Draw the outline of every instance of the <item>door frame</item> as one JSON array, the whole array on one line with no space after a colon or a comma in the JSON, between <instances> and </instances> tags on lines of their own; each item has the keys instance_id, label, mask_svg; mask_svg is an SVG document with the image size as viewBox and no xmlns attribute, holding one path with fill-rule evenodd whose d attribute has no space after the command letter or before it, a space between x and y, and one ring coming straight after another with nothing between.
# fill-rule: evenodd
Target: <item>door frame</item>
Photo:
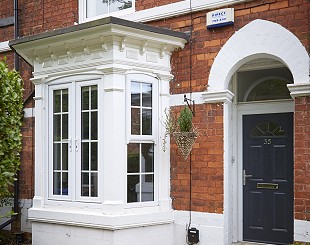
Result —
<instances>
[{"instance_id":1,"label":"door frame","mask_svg":"<svg viewBox=\"0 0 310 245\"><path fill-rule=\"evenodd\" d=\"M234 234L237 239L232 240L243 241L243 185L242 181L243 159L243 146L242 131L243 133L242 117L243 115L262 114L284 113L287 112L294 112L294 100L284 100L282 101L254 102L248 103L240 103L236 105L235 115L234 120L234 132L236 132L234 135L234 145L236 146L233 153L235 157L237 175L234 177L236 178L234 182L236 184L236 188L233 188L233 195L238 198L233 202L235 207L234 217L236 217L233 226L235 231Z\"/></svg>"}]
</instances>

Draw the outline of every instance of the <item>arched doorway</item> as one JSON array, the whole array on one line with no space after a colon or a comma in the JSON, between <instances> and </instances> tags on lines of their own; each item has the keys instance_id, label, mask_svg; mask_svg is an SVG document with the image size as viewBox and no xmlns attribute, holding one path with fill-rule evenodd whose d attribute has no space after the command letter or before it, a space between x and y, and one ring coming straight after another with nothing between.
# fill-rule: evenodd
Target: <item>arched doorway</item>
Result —
<instances>
[{"instance_id":1,"label":"arched doorway","mask_svg":"<svg viewBox=\"0 0 310 245\"><path fill-rule=\"evenodd\" d=\"M292 92L295 87L300 90L305 84L309 84L309 57L306 50L296 36L278 24L269 21L255 20L238 31L227 41L218 54L212 66L210 73L207 92L202 94L205 103L213 103L224 102L224 211L224 231L229 242L248 240L253 241L269 241L274 243L273 238L261 239L264 234L258 238L244 236L244 227L243 179L248 174L243 172L244 144L247 140L243 138L244 130L252 131L262 121L250 119L249 127L243 127L243 115L271 115L288 113L291 117L294 110L294 102L288 95L287 86ZM269 183L263 179L262 184L272 184L266 186L256 183L256 188L261 189L276 186L276 183ZM293 237L292 231L283 244L288 243ZM292 134L292 125L286 128L286 133ZM282 121L271 119L276 124L282 125ZM267 137L266 145L274 138ZM277 220L276 226L285 221ZM265 139L263 134L258 136ZM270 118L263 118L269 122ZM285 119L286 123L292 119ZM292 170L288 170L291 175ZM255 220L259 220L258 215Z\"/></svg>"}]
</instances>

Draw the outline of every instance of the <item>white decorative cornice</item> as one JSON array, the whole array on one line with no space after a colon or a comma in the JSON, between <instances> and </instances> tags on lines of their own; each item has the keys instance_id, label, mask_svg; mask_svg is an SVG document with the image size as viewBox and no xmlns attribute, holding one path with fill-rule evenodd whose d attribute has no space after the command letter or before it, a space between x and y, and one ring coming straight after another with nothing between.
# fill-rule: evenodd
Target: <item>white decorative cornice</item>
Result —
<instances>
[{"instance_id":1,"label":"white decorative cornice","mask_svg":"<svg viewBox=\"0 0 310 245\"><path fill-rule=\"evenodd\" d=\"M203 92L202 94L202 97L204 101L204 103L221 103L232 102L234 97L234 94L228 90L224 90L222 91Z\"/></svg>"},{"instance_id":2,"label":"white decorative cornice","mask_svg":"<svg viewBox=\"0 0 310 245\"><path fill-rule=\"evenodd\" d=\"M289 84L287 85L290 92L292 98L304 96L310 96L310 83L306 83L308 84Z\"/></svg>"},{"instance_id":3,"label":"white decorative cornice","mask_svg":"<svg viewBox=\"0 0 310 245\"><path fill-rule=\"evenodd\" d=\"M0 42L0 53L5 52L11 51L11 49L8 44L10 42L6 41L4 42Z\"/></svg>"},{"instance_id":4,"label":"white decorative cornice","mask_svg":"<svg viewBox=\"0 0 310 245\"><path fill-rule=\"evenodd\" d=\"M46 71L46 69L65 69L61 67L71 67L77 64L81 64L86 65L99 60L110 60L118 58L127 62L131 60L137 60L138 62L153 63L159 63L160 57L165 63L173 50L184 47L188 37L183 33L145 25L115 18L108 18L93 22L40 34L33 36L25 37L9 42L13 49L29 63L34 66L36 71Z\"/></svg>"}]
</instances>

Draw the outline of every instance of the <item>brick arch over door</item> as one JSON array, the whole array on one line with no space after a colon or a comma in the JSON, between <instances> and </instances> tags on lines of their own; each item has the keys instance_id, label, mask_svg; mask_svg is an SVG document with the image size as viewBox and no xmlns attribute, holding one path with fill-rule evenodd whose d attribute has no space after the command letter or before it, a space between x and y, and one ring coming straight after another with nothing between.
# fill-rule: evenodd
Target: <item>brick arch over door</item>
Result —
<instances>
[{"instance_id":1,"label":"brick arch over door","mask_svg":"<svg viewBox=\"0 0 310 245\"><path fill-rule=\"evenodd\" d=\"M309 84L309 57L305 48L295 35L280 25L272 22L258 19L248 24L235 33L222 48L216 57L212 66L210 73L208 85L208 91L213 92L227 90L231 78L240 66L251 60L259 58L270 58L275 59L285 64L291 72L294 80L294 84Z\"/></svg>"}]
</instances>

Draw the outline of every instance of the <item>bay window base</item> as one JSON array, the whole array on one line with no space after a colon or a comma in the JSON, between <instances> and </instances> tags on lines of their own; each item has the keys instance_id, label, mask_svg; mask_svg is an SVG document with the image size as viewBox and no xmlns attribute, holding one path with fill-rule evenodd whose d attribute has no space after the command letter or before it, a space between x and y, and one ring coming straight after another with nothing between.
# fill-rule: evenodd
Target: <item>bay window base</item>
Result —
<instances>
[{"instance_id":1,"label":"bay window base","mask_svg":"<svg viewBox=\"0 0 310 245\"><path fill-rule=\"evenodd\" d=\"M39 244L51 245L58 244L76 245L83 244L102 245L149 244L173 244L173 211L155 212L147 214L110 215L106 215L98 212L92 212L72 210L66 210L36 209L32 208L30 212L32 224L32 232L33 236L32 240L34 245Z\"/></svg>"},{"instance_id":2,"label":"bay window base","mask_svg":"<svg viewBox=\"0 0 310 245\"><path fill-rule=\"evenodd\" d=\"M145 207L143 212L139 209L135 212L130 211L130 213L122 213L117 215L105 214L101 210L97 209L76 208L50 207L45 206L44 208L33 208L29 209L29 220L31 220L33 224L37 223L54 224L70 226L101 229L110 230L118 230L139 227L168 224L173 223L173 214L172 210L166 211L153 210L149 212L145 212ZM32 233L36 233L34 229Z\"/></svg>"}]
</instances>

